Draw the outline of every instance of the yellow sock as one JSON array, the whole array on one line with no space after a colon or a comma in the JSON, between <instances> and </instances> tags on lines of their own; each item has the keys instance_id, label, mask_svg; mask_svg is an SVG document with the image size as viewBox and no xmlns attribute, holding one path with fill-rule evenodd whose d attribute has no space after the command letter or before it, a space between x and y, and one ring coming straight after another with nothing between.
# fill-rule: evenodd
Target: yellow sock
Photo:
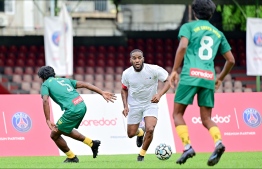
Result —
<instances>
[{"instance_id":1,"label":"yellow sock","mask_svg":"<svg viewBox=\"0 0 262 169\"><path fill-rule=\"evenodd\" d=\"M223 140L221 138L221 134L219 128L216 126L214 126L210 128L209 131L209 132L213 139L215 143L218 141Z\"/></svg>"},{"instance_id":2,"label":"yellow sock","mask_svg":"<svg viewBox=\"0 0 262 169\"><path fill-rule=\"evenodd\" d=\"M140 128L138 130L137 136L143 136L144 135L144 131Z\"/></svg>"},{"instance_id":3,"label":"yellow sock","mask_svg":"<svg viewBox=\"0 0 262 169\"><path fill-rule=\"evenodd\" d=\"M93 145L93 143L91 139L87 137L84 138L86 139L82 142L88 145L90 147L94 146Z\"/></svg>"},{"instance_id":4,"label":"yellow sock","mask_svg":"<svg viewBox=\"0 0 262 169\"><path fill-rule=\"evenodd\" d=\"M188 127L185 125L180 125L176 127L176 130L178 134L181 139L184 146L188 144L190 144L189 134L188 131Z\"/></svg>"},{"instance_id":5,"label":"yellow sock","mask_svg":"<svg viewBox=\"0 0 262 169\"><path fill-rule=\"evenodd\" d=\"M69 151L64 154L66 154L68 158L74 158L75 156L75 155L70 149Z\"/></svg>"},{"instance_id":6,"label":"yellow sock","mask_svg":"<svg viewBox=\"0 0 262 169\"><path fill-rule=\"evenodd\" d=\"M146 150L141 149L139 154L142 156L145 156L146 152Z\"/></svg>"}]
</instances>

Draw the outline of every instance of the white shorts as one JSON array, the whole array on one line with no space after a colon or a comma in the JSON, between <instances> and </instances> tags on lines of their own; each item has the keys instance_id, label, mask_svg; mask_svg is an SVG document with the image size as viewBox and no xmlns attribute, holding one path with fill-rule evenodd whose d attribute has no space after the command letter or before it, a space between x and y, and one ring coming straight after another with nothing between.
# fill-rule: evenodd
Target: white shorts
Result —
<instances>
[{"instance_id":1,"label":"white shorts","mask_svg":"<svg viewBox=\"0 0 262 169\"><path fill-rule=\"evenodd\" d=\"M158 118L158 105L156 104L151 104L146 106L140 107L142 106L135 107L131 107L129 108L129 112L127 118L127 124L139 124L142 120L144 117L149 116L155 117Z\"/></svg>"}]
</instances>

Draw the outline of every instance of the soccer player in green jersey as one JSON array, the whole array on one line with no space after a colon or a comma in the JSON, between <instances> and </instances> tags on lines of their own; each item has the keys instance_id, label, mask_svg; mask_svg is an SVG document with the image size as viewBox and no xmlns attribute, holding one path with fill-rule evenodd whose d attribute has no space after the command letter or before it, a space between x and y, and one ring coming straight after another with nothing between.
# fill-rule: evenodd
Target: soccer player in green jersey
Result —
<instances>
[{"instance_id":1,"label":"soccer player in green jersey","mask_svg":"<svg viewBox=\"0 0 262 169\"><path fill-rule=\"evenodd\" d=\"M214 151L208 160L207 164L210 166L217 164L225 150L225 147L222 143L221 134L219 129L215 123L211 119L211 113L214 106L214 92L221 84L224 78L231 70L235 62L234 58L231 52L231 48L222 32L221 32L210 23L209 20L212 16L216 7L212 0L193 0L192 7L196 20L196 21L184 24L180 29L178 37L180 41L177 51L172 72L169 78L170 85L172 86L178 82L178 75L177 71L180 66L184 58L184 62L177 89L175 94L173 116L176 130L184 146L184 151L180 158L175 163L181 164L185 163L187 159L194 156L195 152L190 143L188 129L184 120L183 116L188 105L193 103L194 96L197 95L198 105L200 108L200 114L203 126L208 130L215 143L215 149ZM218 78L215 77L214 63L214 59L218 51L224 56L226 61L223 69Z\"/></svg>"},{"instance_id":2,"label":"soccer player in green jersey","mask_svg":"<svg viewBox=\"0 0 262 169\"><path fill-rule=\"evenodd\" d=\"M65 78L55 78L55 73L53 68L49 66L43 66L38 70L38 75L43 81L41 88L41 93L43 101L43 107L47 124L51 131L51 135L50 136L56 144L60 150L64 152L67 156L65 163L78 163L79 160L75 154L71 151L67 145L66 141L60 136L63 135L70 137L74 139L82 142L90 146L93 153L93 158L96 158L101 141L97 140L93 140L83 135L76 130L79 126L86 113L86 105L83 99L75 89L78 88L86 88L102 95L105 100L113 102L117 98L114 94L107 92L103 91L95 86L88 83L83 82ZM56 124L50 121L50 115L49 96L61 107L61 109L65 111L60 119L58 120Z\"/></svg>"}]
</instances>

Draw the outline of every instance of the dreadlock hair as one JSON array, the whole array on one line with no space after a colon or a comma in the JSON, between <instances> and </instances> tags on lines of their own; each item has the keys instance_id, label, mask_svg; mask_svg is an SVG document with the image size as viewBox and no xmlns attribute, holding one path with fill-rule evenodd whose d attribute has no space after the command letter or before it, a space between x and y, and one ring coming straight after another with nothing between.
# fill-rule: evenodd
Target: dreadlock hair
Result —
<instances>
[{"instance_id":1,"label":"dreadlock hair","mask_svg":"<svg viewBox=\"0 0 262 169\"><path fill-rule=\"evenodd\" d=\"M143 56L143 52L139 49L135 49L131 51L130 54L130 58L134 52L138 52L142 53L142 57Z\"/></svg>"},{"instance_id":2,"label":"dreadlock hair","mask_svg":"<svg viewBox=\"0 0 262 169\"><path fill-rule=\"evenodd\" d=\"M207 20L211 19L212 16L216 8L216 5L214 4L212 0L194 0L192 4L192 8L196 18L203 20Z\"/></svg>"},{"instance_id":3,"label":"dreadlock hair","mask_svg":"<svg viewBox=\"0 0 262 169\"><path fill-rule=\"evenodd\" d=\"M50 77L55 77L55 73L53 68L49 66L43 66L39 69L38 74L38 76L44 80L48 79Z\"/></svg>"}]
</instances>

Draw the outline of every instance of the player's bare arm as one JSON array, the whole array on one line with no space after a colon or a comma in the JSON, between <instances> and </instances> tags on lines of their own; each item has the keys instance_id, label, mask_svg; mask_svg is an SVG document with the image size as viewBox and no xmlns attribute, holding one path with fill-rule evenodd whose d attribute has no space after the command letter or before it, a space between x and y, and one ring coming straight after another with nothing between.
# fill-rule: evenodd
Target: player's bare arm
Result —
<instances>
[{"instance_id":1,"label":"player's bare arm","mask_svg":"<svg viewBox=\"0 0 262 169\"><path fill-rule=\"evenodd\" d=\"M164 86L160 91L160 92L153 96L152 100L150 101L153 103L157 103L161 100L160 99L162 96L163 95L167 92L170 87L169 80L168 82L169 76L164 82Z\"/></svg>"},{"instance_id":2,"label":"player's bare arm","mask_svg":"<svg viewBox=\"0 0 262 169\"><path fill-rule=\"evenodd\" d=\"M174 88L174 84L173 83L177 84L178 80L178 75L177 71L181 64L183 60L184 56L185 55L188 44L188 39L186 37L182 37L180 40L180 42L177 50L176 53L173 69L171 74L169 78L169 83L172 88Z\"/></svg>"},{"instance_id":3,"label":"player's bare arm","mask_svg":"<svg viewBox=\"0 0 262 169\"><path fill-rule=\"evenodd\" d=\"M76 88L85 88L93 91L103 96L104 99L108 102L108 101L113 102L114 102L115 99L116 101L116 95L112 93L104 91L103 91L99 88L89 83L86 83L81 81L77 81L76 86Z\"/></svg>"},{"instance_id":4,"label":"player's bare arm","mask_svg":"<svg viewBox=\"0 0 262 169\"><path fill-rule=\"evenodd\" d=\"M52 122L50 120L50 110L49 101L49 97L48 95L44 95L43 98L43 107L46 120L46 122L48 126L50 129L51 130L56 132L57 130L56 125Z\"/></svg>"},{"instance_id":5,"label":"player's bare arm","mask_svg":"<svg viewBox=\"0 0 262 169\"><path fill-rule=\"evenodd\" d=\"M218 89L225 77L231 70L233 67L235 63L235 60L233 55L231 51L226 52L224 55L223 55L226 60L226 62L223 68L223 69L220 74L216 81L216 89Z\"/></svg>"},{"instance_id":6,"label":"player's bare arm","mask_svg":"<svg viewBox=\"0 0 262 169\"><path fill-rule=\"evenodd\" d=\"M128 90L129 89L125 88L126 89L122 88L121 93L122 100L123 102L124 110L122 112L125 117L127 116L129 111L127 101L128 94Z\"/></svg>"}]
</instances>

